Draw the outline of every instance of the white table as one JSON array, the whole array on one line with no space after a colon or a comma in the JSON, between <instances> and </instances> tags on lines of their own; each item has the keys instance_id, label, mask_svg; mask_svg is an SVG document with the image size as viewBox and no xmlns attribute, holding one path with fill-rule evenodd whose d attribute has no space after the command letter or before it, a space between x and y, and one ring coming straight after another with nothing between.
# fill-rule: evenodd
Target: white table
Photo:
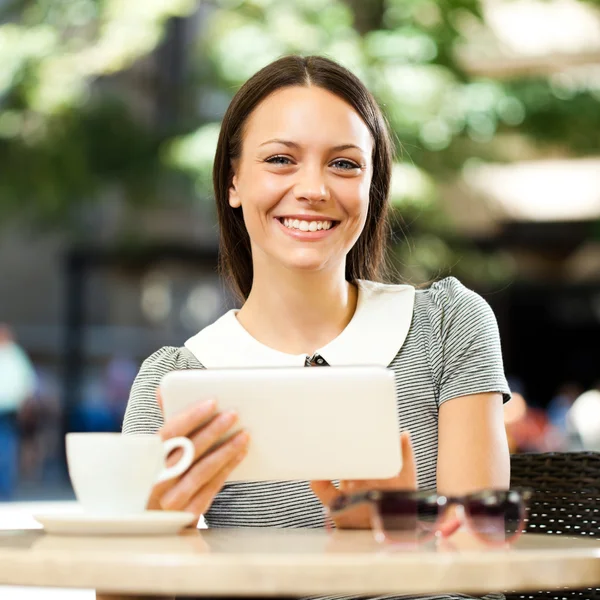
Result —
<instances>
[{"instance_id":1,"label":"white table","mask_svg":"<svg viewBox=\"0 0 600 600\"><path fill-rule=\"evenodd\" d=\"M332 535L320 530L217 529L213 530L189 530L177 537L68 537L47 535L39 531L0 531L0 585L55 586L65 588L93 588L104 594L133 595L184 595L295 596L321 594L374 594L387 593L410 594L457 592L477 594L507 590L521 591L569 587L578 588L600 585L600 540L525 534L512 549L491 550L480 546L462 531L452 538L453 547L432 545L416 550L386 552L374 542L370 532L337 531Z\"/></svg>"}]
</instances>

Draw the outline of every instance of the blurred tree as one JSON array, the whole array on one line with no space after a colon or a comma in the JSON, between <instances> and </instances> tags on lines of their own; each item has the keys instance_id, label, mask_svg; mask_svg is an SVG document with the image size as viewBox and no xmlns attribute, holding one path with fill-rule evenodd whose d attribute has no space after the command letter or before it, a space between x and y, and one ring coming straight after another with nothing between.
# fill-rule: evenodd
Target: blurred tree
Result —
<instances>
[{"instance_id":1,"label":"blurred tree","mask_svg":"<svg viewBox=\"0 0 600 600\"><path fill-rule=\"evenodd\" d=\"M210 200L210 170L220 119L237 86L266 63L285 53L317 53L331 56L361 76L382 104L401 147L394 173L392 203L410 230L410 243L397 243L395 253L404 275L420 280L438 276L451 266L458 275L494 283L510 277L511 264L502 253L485 253L457 235L440 199L440 185L452 180L471 159L508 162L514 160L514 145L505 141L517 135L541 155L548 146L571 156L591 154L600 150L600 78L519 74L498 78L470 73L461 57L470 31L485 29L480 0L291 0L204 0L17 0L4 5L0 33L0 58L4 67L0 77L0 156L4 175L0 183L0 218L18 214L75 227L84 205L104 199L105 190L117 191L127 206L171 200L176 187L192 202ZM177 102L167 101L176 92Z\"/></svg>"},{"instance_id":2,"label":"blurred tree","mask_svg":"<svg viewBox=\"0 0 600 600\"><path fill-rule=\"evenodd\" d=\"M156 124L143 92L155 93L155 82L143 81L144 70L149 73L154 51L161 42L169 19L188 14L195 9L195 2L188 0L155 0L140 2L117 0L14 0L2 6L0 17L0 56L4 67L0 76L0 161L3 171L0 187L0 219L7 221L10 216L20 215L39 223L58 225L76 232L86 205L104 199L108 190L133 205L154 201L164 190L160 183L170 175L160 160L160 145L172 131L164 132Z\"/></svg>"}]
</instances>

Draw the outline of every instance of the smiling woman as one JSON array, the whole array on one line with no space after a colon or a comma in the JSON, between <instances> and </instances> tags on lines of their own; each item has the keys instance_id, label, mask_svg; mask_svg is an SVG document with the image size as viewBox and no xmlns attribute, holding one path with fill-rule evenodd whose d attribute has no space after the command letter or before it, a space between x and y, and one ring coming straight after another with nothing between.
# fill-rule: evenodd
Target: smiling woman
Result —
<instances>
[{"instance_id":1,"label":"smiling woman","mask_svg":"<svg viewBox=\"0 0 600 600\"><path fill-rule=\"evenodd\" d=\"M203 513L208 527L324 527L324 511L342 492L372 489L438 489L443 495L458 496L484 489L507 489L509 462L501 403L511 397L503 370L500 342L495 317L485 300L450 277L419 291L408 285L382 283L388 230L387 213L393 151L384 117L372 96L356 76L327 58L287 56L263 68L238 91L224 117L215 158L213 179L219 219L222 270L240 297L242 308L230 311L180 346L160 349L145 362L133 386L123 428L125 434L160 432L163 438L189 436L196 446L195 464L177 481L155 486L149 508ZM215 443L236 423L236 414L219 413L216 401L204 402L165 422L156 392L164 374L178 369L238 367L381 365L394 372L403 470L388 480L340 482L339 488L329 481L226 482L252 442L243 430L215 449ZM368 527L364 511L354 517L346 513L336 521L337 527Z\"/></svg>"},{"instance_id":2,"label":"smiling woman","mask_svg":"<svg viewBox=\"0 0 600 600\"><path fill-rule=\"evenodd\" d=\"M346 280L380 278L388 233L387 206L392 160L392 146L385 120L374 99L357 77L333 62L321 57L286 57L261 70L242 87L232 102L223 120L214 165L214 184L222 238L221 253L222 267L243 299L247 298L253 283L254 258L249 218L256 214L242 205L243 199L264 212L269 203L285 201L273 208L271 218L287 217L299 223L319 218L343 225L329 243L352 242L345 250ZM242 211L230 211L230 206L242 206ZM259 193L260 203L254 197Z\"/></svg>"},{"instance_id":3,"label":"smiling woman","mask_svg":"<svg viewBox=\"0 0 600 600\"><path fill-rule=\"evenodd\" d=\"M274 93L262 102L248 119L241 156L236 160L228 198L230 207L241 208L250 240L253 260L253 284L266 275L272 276L275 270L300 268L311 272L344 268L345 259L363 230L368 211L373 141L368 128L352 107L335 95L316 87L293 86ZM319 241L319 244L301 244L309 241ZM348 140L338 145L337 140Z\"/></svg>"}]
</instances>

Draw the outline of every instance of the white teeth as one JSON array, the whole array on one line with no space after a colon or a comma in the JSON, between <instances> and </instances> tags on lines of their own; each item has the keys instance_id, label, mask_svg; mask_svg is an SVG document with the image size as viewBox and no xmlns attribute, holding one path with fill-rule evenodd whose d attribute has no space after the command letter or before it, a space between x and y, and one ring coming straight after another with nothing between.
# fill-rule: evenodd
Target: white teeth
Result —
<instances>
[{"instance_id":1,"label":"white teeth","mask_svg":"<svg viewBox=\"0 0 600 600\"><path fill-rule=\"evenodd\" d=\"M311 232L322 230L329 230L334 224L330 221L307 221L295 219L284 218L282 221L285 227L302 231L306 232L310 231Z\"/></svg>"}]
</instances>

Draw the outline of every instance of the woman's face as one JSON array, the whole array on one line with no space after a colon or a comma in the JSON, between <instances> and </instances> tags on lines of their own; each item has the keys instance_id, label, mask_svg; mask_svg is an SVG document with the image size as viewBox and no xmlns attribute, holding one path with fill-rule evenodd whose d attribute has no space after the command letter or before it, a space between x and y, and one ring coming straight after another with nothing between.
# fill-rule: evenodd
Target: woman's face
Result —
<instances>
[{"instance_id":1,"label":"woman's face","mask_svg":"<svg viewBox=\"0 0 600 600\"><path fill-rule=\"evenodd\" d=\"M344 265L346 256L361 234L367 216L372 169L373 139L367 126L351 106L335 95L321 88L296 86L279 90L261 102L246 121L241 156L236 162L228 200L232 207L242 207L246 227L250 237L255 273L262 267L281 266L293 270L335 270Z\"/></svg>"}]
</instances>

